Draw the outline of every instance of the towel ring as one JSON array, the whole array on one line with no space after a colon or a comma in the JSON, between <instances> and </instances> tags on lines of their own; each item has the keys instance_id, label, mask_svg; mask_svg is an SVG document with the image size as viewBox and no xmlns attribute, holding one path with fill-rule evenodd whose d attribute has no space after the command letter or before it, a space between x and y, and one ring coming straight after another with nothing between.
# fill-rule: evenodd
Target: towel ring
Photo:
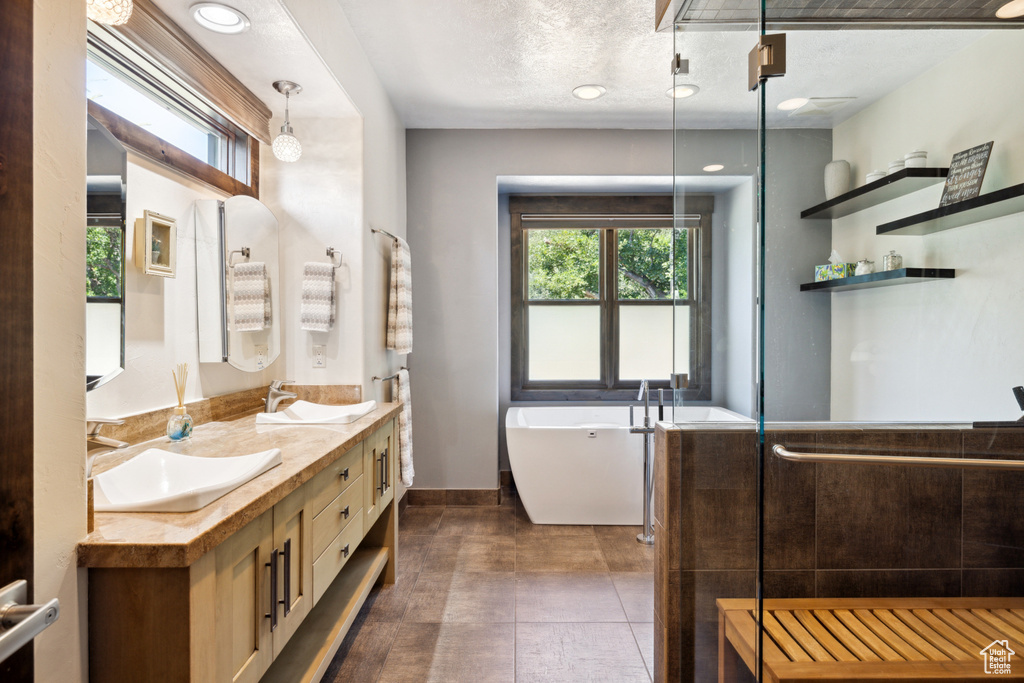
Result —
<instances>
[{"instance_id":1,"label":"towel ring","mask_svg":"<svg viewBox=\"0 0 1024 683\"><path fill-rule=\"evenodd\" d=\"M240 249L229 252L227 263L228 268L233 268L236 264L232 261L234 254L241 254L244 260L243 262L248 262L250 255L250 247L243 247Z\"/></svg>"},{"instance_id":2,"label":"towel ring","mask_svg":"<svg viewBox=\"0 0 1024 683\"><path fill-rule=\"evenodd\" d=\"M326 255L331 258L332 268L337 269L343 265L343 257L342 253L337 251L332 247L327 247L326 251ZM335 255L337 255L338 259L337 263L334 262Z\"/></svg>"}]
</instances>

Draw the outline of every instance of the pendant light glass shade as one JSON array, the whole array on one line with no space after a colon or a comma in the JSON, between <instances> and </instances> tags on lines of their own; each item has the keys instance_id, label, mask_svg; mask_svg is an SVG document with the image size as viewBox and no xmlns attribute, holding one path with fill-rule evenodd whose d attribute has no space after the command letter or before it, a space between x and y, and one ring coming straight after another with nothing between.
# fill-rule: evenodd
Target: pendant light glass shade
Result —
<instances>
[{"instance_id":1,"label":"pendant light glass shade","mask_svg":"<svg viewBox=\"0 0 1024 683\"><path fill-rule=\"evenodd\" d=\"M133 10L133 0L87 0L87 14L88 18L98 23L109 25L124 25L129 19Z\"/></svg>"},{"instance_id":2,"label":"pendant light glass shade","mask_svg":"<svg viewBox=\"0 0 1024 683\"><path fill-rule=\"evenodd\" d=\"M275 157L280 160L286 162L293 162L298 161L302 153L302 148L300 143L296 137L290 133L282 131L282 133L275 138L272 144L272 150Z\"/></svg>"},{"instance_id":3,"label":"pendant light glass shade","mask_svg":"<svg viewBox=\"0 0 1024 683\"><path fill-rule=\"evenodd\" d=\"M286 102L285 121L280 133L274 140L272 144L272 150L276 158L284 162L297 162L302 155L302 146L294 134L290 124L288 103L291 94L299 94L302 89L300 85L290 81L275 81L272 86L278 91L286 96Z\"/></svg>"}]
</instances>

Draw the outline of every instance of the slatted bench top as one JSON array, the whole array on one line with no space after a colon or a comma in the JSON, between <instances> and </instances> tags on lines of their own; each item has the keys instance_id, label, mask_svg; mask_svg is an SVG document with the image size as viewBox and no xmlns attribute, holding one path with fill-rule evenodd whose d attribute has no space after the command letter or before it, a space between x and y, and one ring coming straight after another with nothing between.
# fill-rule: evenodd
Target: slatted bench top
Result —
<instances>
[{"instance_id":1,"label":"slatted bench top","mask_svg":"<svg viewBox=\"0 0 1024 683\"><path fill-rule=\"evenodd\" d=\"M763 680L775 683L821 681L912 681L916 682L986 680L1024 680L1024 598L858 599L784 599L764 601ZM757 624L756 602L752 599L719 599L720 659L728 640L751 671L755 671ZM985 673L1000 668L996 658L1009 656L1010 673Z\"/></svg>"}]
</instances>

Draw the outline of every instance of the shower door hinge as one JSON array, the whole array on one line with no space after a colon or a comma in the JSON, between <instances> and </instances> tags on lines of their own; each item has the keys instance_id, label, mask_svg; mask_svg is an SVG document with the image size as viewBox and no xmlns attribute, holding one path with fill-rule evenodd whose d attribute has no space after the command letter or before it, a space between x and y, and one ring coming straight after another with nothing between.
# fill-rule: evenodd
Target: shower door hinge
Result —
<instances>
[{"instance_id":1,"label":"shower door hinge","mask_svg":"<svg viewBox=\"0 0 1024 683\"><path fill-rule=\"evenodd\" d=\"M768 35L761 35L758 42L748 55L748 90L755 91L761 81L770 77L784 76L786 71L786 33Z\"/></svg>"},{"instance_id":2,"label":"shower door hinge","mask_svg":"<svg viewBox=\"0 0 1024 683\"><path fill-rule=\"evenodd\" d=\"M685 75L689 73L688 64L688 60L682 59L680 53L675 53L672 63L672 75Z\"/></svg>"}]
</instances>

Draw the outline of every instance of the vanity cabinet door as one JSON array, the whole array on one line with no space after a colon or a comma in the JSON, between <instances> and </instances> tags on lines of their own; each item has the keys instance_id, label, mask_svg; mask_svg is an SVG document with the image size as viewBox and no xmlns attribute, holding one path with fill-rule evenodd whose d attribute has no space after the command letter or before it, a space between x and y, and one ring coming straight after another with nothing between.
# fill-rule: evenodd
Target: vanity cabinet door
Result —
<instances>
[{"instance_id":1,"label":"vanity cabinet door","mask_svg":"<svg viewBox=\"0 0 1024 683\"><path fill-rule=\"evenodd\" d=\"M221 683L256 683L270 665L274 657L270 613L276 606L271 605L270 566L273 548L273 511L268 511L229 538L215 549L216 596L215 600L216 682Z\"/></svg>"},{"instance_id":2,"label":"vanity cabinet door","mask_svg":"<svg viewBox=\"0 0 1024 683\"><path fill-rule=\"evenodd\" d=\"M272 635L274 658L279 654L312 607L312 571L313 561L312 536L312 515L309 506L309 486L301 486L273 508L273 548L278 551L277 557L279 564L277 575L278 585L277 597L278 623Z\"/></svg>"},{"instance_id":3,"label":"vanity cabinet door","mask_svg":"<svg viewBox=\"0 0 1024 683\"><path fill-rule=\"evenodd\" d=\"M391 484L392 477L390 473L391 448L394 421L392 420L365 440L364 445L364 476L366 481L364 495L364 522L367 529L379 518L381 509L393 498L394 493Z\"/></svg>"}]
</instances>

